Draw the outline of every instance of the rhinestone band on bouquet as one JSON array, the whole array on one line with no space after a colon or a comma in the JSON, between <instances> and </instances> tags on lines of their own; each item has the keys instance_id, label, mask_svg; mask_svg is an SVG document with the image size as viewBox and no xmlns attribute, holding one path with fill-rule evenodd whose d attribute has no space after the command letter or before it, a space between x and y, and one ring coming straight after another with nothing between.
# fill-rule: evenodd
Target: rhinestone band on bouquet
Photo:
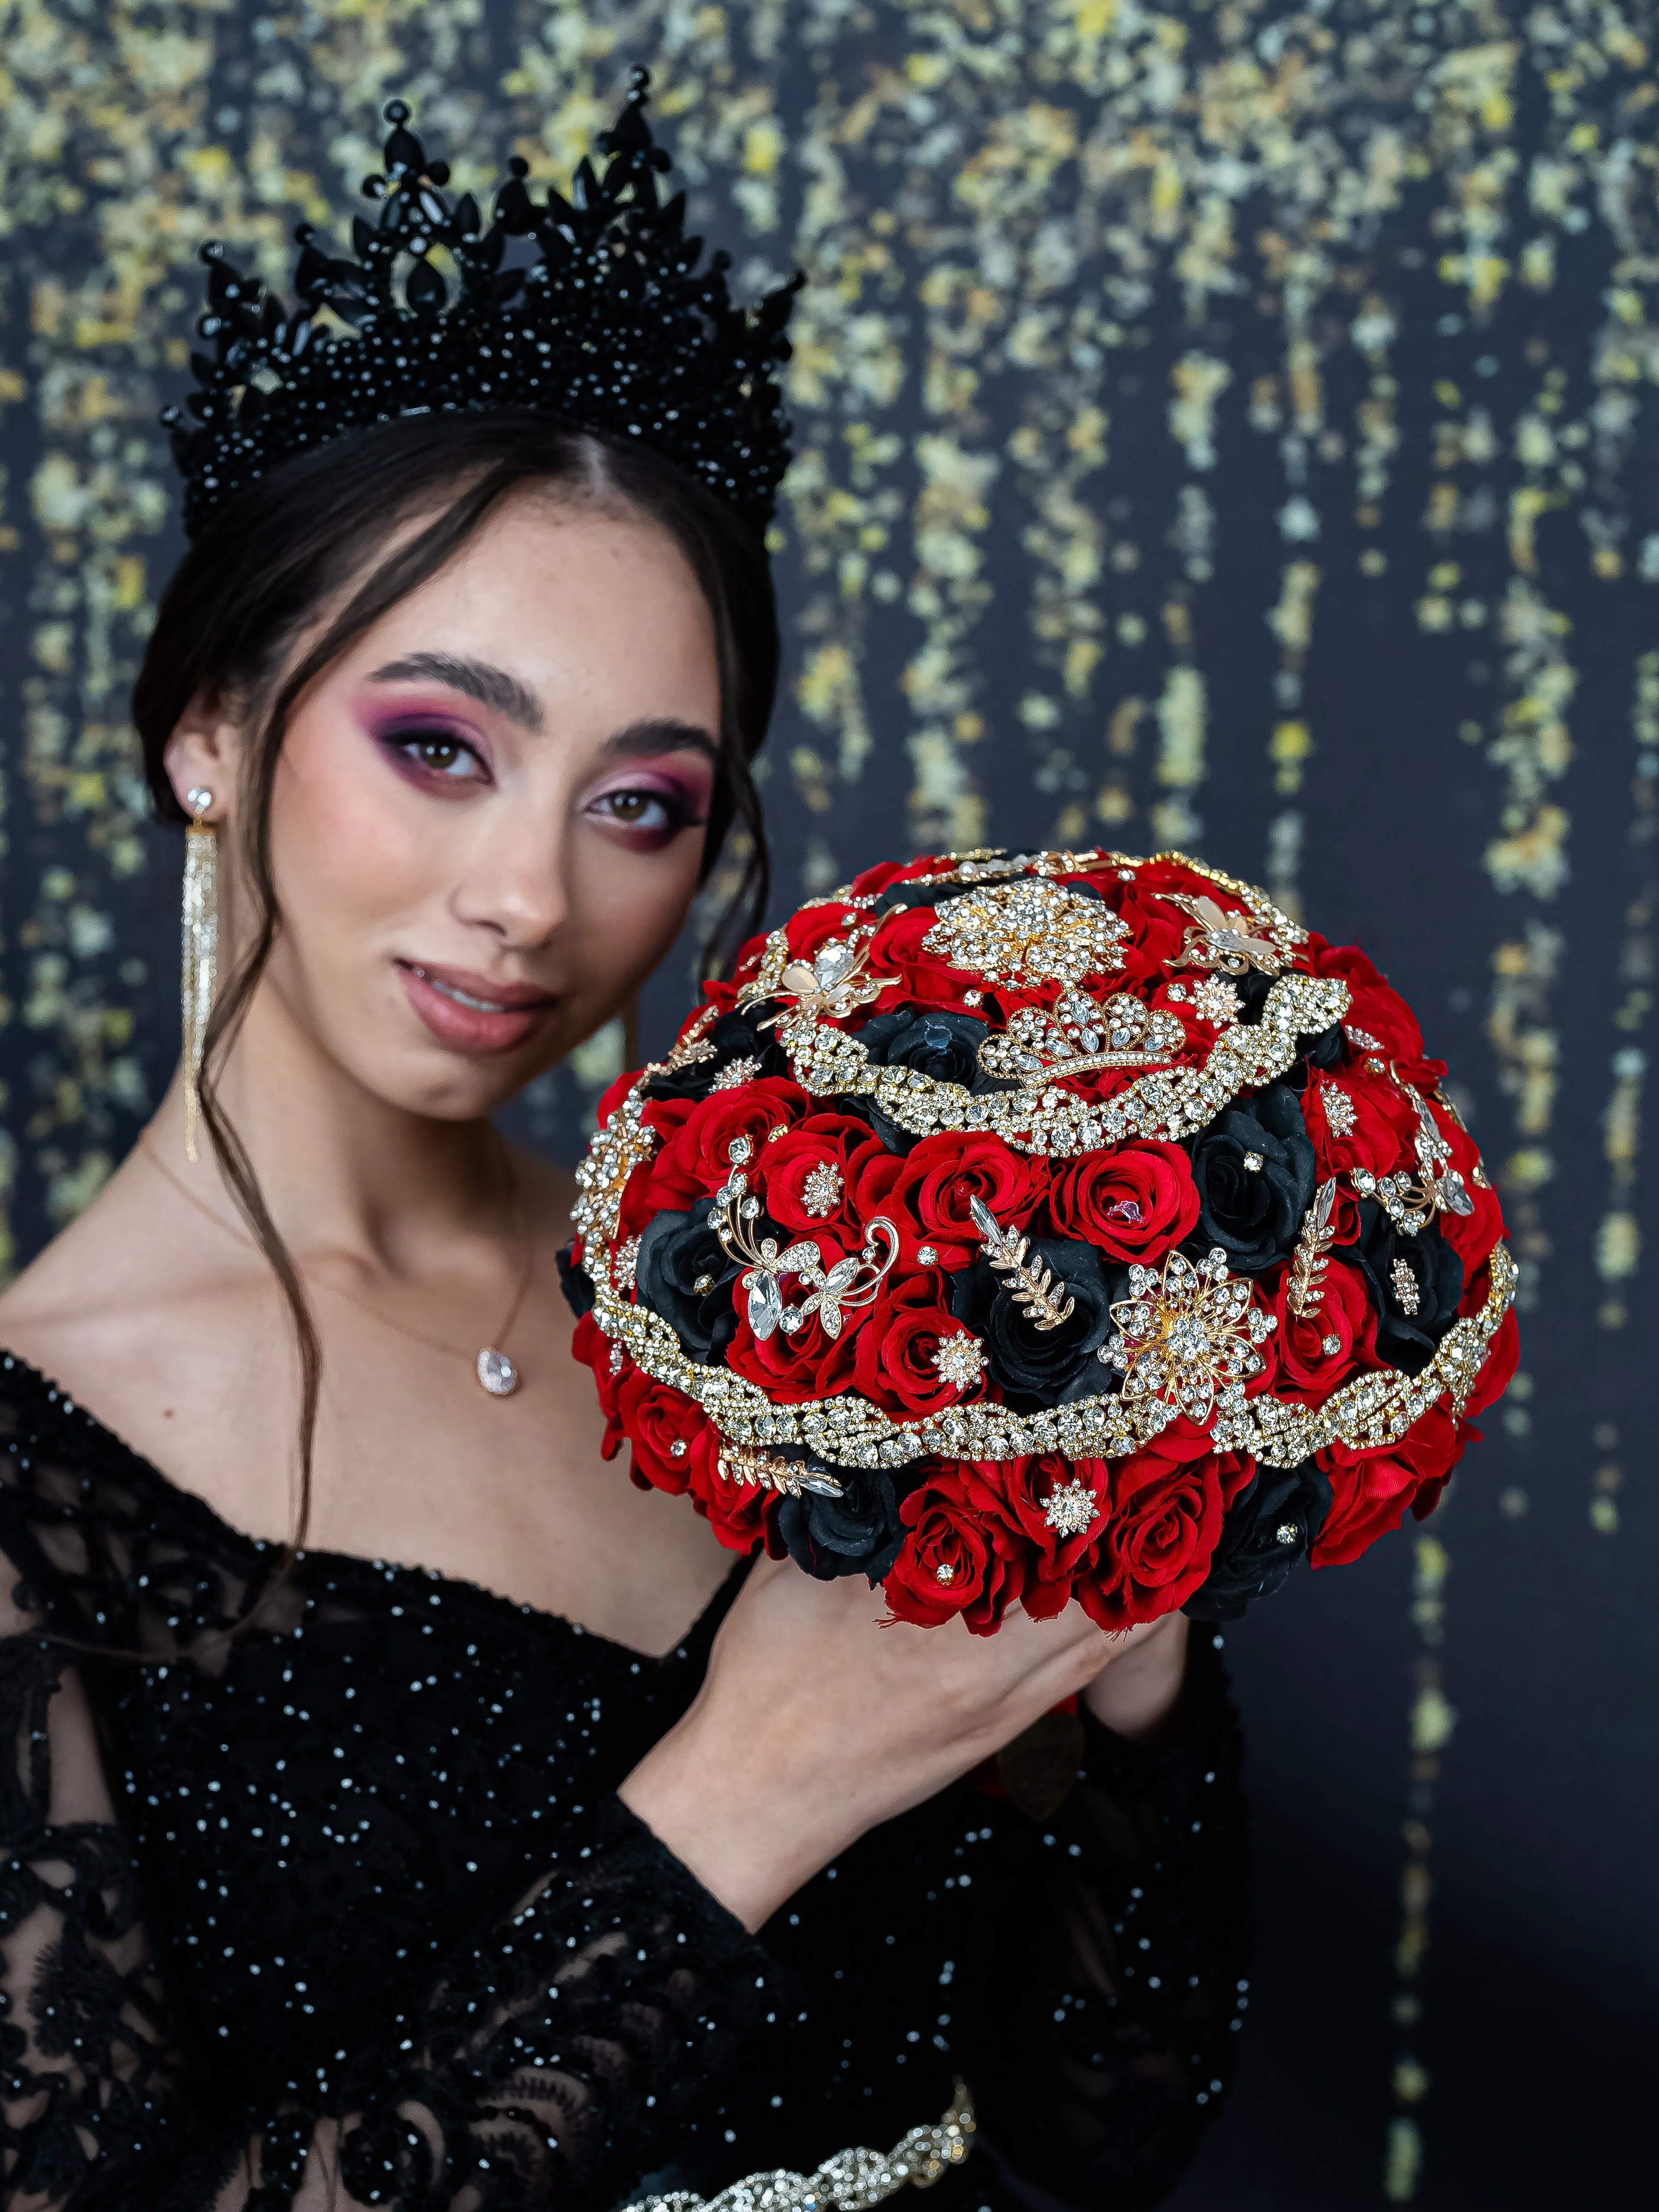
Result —
<instances>
[{"instance_id":1,"label":"rhinestone band on bouquet","mask_svg":"<svg viewBox=\"0 0 1659 2212\"><path fill-rule=\"evenodd\" d=\"M1179 854L983 852L878 866L746 947L732 982L711 983L667 1057L612 1086L586 1161L566 1284L609 1422L609 1450L629 1444L635 1481L690 1497L726 1544L788 1553L814 1576L868 1575L902 1620L994 1632L1010 1603L1049 1616L1073 1598L1114 1631L1181 1607L1200 1619L1234 1619L1307 1555L1316 1566L1352 1559L1410 1511L1425 1516L1515 1365L1514 1265L1496 1196L1410 1010L1362 952L1302 929L1255 889Z\"/></svg>"}]
</instances>

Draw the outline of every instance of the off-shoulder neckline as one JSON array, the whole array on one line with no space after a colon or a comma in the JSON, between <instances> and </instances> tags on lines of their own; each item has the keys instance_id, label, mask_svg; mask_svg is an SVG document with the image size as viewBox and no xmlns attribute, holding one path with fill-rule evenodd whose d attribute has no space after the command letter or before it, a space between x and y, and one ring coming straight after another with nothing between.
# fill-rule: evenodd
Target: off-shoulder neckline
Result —
<instances>
[{"instance_id":1,"label":"off-shoulder neckline","mask_svg":"<svg viewBox=\"0 0 1659 2212\"><path fill-rule=\"evenodd\" d=\"M753 1554L739 1555L702 1610L665 1652L653 1656L556 1613L509 1597L487 1585L436 1569L309 1546L296 1554L310 1568L460 1595L507 1619L555 1632L635 1669L667 1667L689 1657L694 1646L711 1640L747 1574ZM252 1535L228 1521L205 1498L176 1482L142 1452L21 1354L0 1345L0 1396L33 1397L41 1401L47 1419L61 1425L77 1419L123 1462L126 1473L222 1541L266 1560L283 1549L276 1542Z\"/></svg>"}]
</instances>

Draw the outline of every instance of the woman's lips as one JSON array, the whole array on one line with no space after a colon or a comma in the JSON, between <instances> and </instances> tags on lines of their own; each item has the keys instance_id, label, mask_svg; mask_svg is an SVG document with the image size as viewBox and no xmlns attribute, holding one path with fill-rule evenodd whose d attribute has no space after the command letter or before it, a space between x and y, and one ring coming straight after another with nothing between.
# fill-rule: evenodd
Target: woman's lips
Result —
<instances>
[{"instance_id":1,"label":"woman's lips","mask_svg":"<svg viewBox=\"0 0 1659 2212\"><path fill-rule=\"evenodd\" d=\"M470 972L398 961L409 1002L432 1034L445 1046L466 1054L484 1054L510 1051L525 1042L557 1003L553 995L526 986L499 983Z\"/></svg>"}]
</instances>

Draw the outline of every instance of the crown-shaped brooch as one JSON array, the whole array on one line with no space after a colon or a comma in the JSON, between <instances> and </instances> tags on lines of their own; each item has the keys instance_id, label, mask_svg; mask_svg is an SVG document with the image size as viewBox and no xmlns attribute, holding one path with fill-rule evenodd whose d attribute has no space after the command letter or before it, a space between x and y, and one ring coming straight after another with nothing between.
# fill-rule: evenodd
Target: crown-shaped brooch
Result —
<instances>
[{"instance_id":1,"label":"crown-shaped brooch","mask_svg":"<svg viewBox=\"0 0 1659 2212\"><path fill-rule=\"evenodd\" d=\"M387 104L383 174L367 178L362 191L380 205L378 222L354 219L351 256L330 256L301 224L294 309L231 264L220 242L204 245L209 305L197 328L213 349L191 354L198 389L162 414L185 485L185 526L193 534L214 507L285 459L362 426L416 412L532 410L651 447L705 484L760 531L769 520L790 451L776 374L790 350L784 331L800 275L746 309L732 303L726 277L731 257L717 251L701 271L702 239L684 235L684 193L662 198L657 180L672 165L646 123L648 71L636 69L617 125L598 140L605 173L581 161L568 199L551 187L540 204L532 197L525 160L512 158L487 225L472 195L447 196L448 164L428 161L401 100ZM502 267L508 239L532 239L538 257L526 267ZM441 248L453 264L453 280L433 263ZM318 320L328 310L343 330Z\"/></svg>"}]
</instances>

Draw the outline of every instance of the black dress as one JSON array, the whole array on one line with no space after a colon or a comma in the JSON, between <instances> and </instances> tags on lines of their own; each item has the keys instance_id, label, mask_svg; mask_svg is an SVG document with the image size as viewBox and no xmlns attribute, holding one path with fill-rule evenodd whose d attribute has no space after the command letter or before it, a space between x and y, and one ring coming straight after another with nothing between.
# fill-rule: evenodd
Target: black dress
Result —
<instances>
[{"instance_id":1,"label":"black dress","mask_svg":"<svg viewBox=\"0 0 1659 2212\"><path fill-rule=\"evenodd\" d=\"M605 2212L650 2179L706 2192L775 2165L801 2170L854 2143L884 2149L945 2111L958 2074L975 2091L983 2129L972 2157L939 2185L939 2212L1063 2203L1134 2212L1171 2188L1218 2099L1243 2002L1243 1824L1237 1731L1210 1635L1200 1634L1182 1708L1152 1745L1133 1748L1089 1722L1084 1778L1046 1821L970 1780L865 1837L752 1938L613 1796L617 1784L691 1700L742 1567L677 1650L653 1661L564 1621L434 1573L312 1552L247 1630L224 1634L272 1578L279 1552L228 1528L20 1361L0 1358L0 1542L35 1629L0 1642L6 1754L0 1761L0 2153L6 2200L148 2211L289 2206L317 2136L341 2160L340 2205Z\"/></svg>"}]
</instances>

